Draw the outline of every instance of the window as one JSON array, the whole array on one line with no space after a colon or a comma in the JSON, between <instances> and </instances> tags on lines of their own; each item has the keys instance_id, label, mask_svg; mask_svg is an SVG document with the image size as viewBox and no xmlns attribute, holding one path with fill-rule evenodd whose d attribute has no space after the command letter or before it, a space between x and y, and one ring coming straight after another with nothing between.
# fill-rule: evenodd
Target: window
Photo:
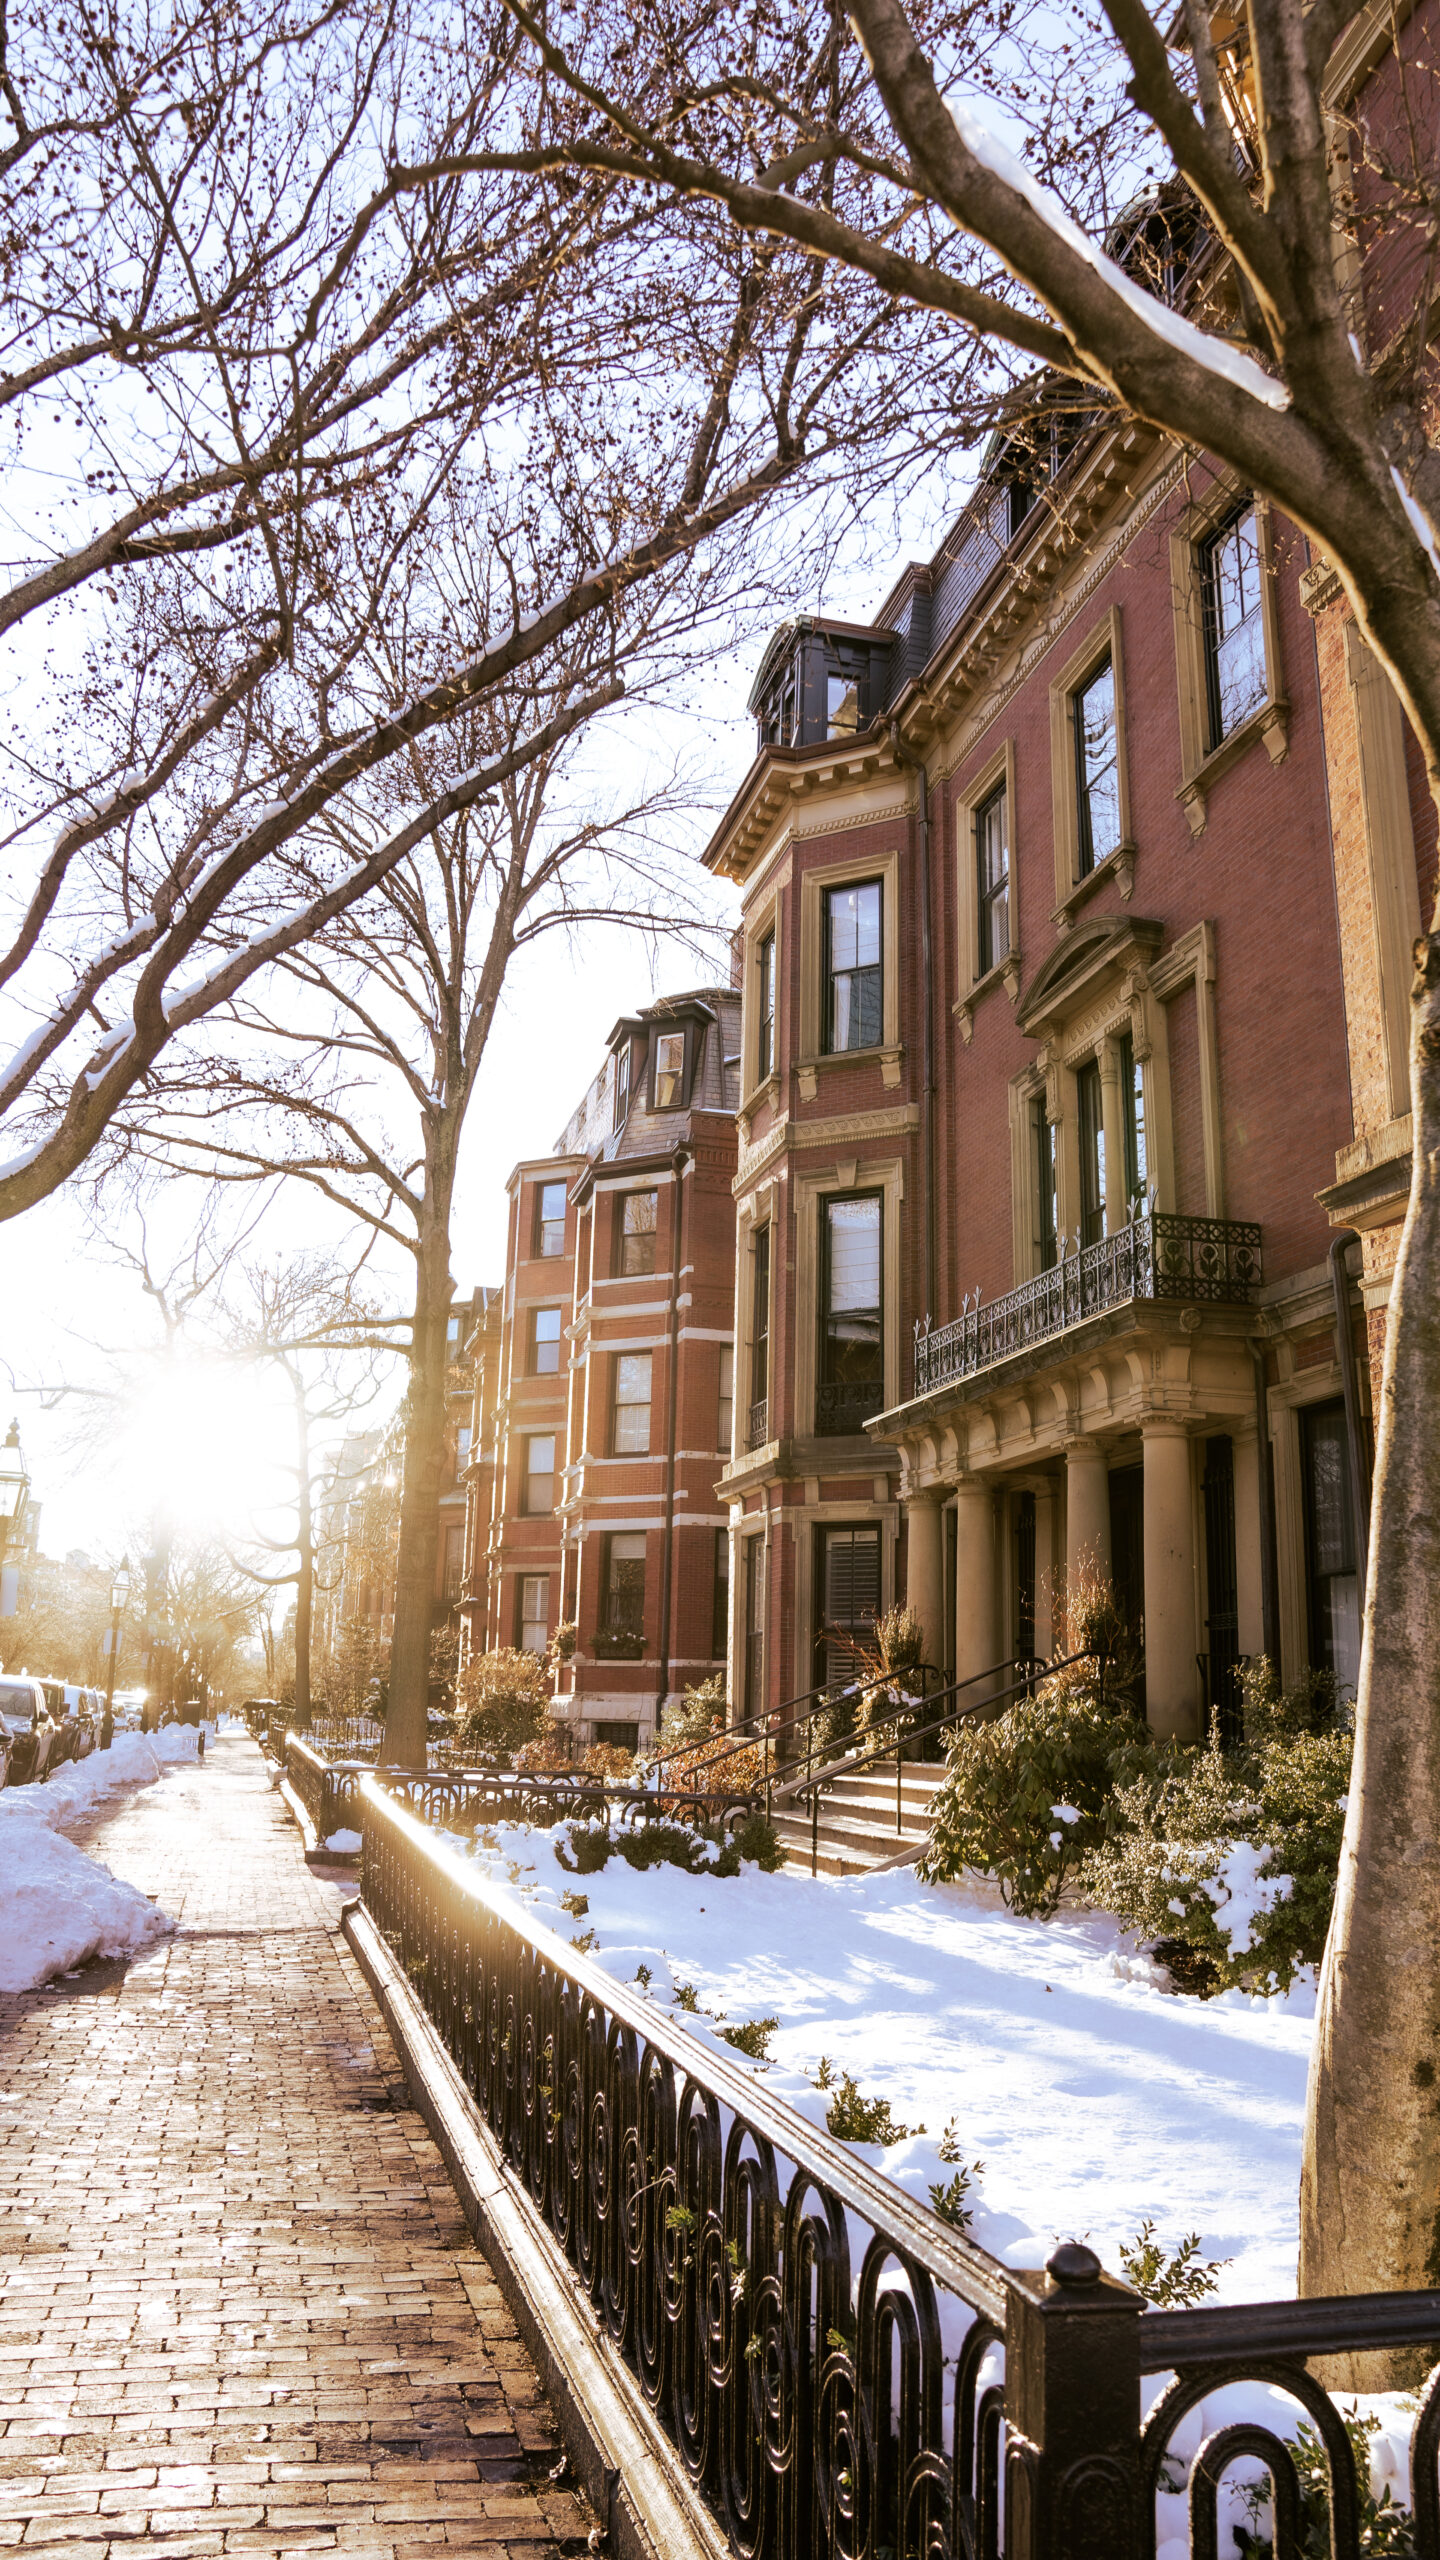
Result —
<instances>
[{"instance_id":1,"label":"window","mask_svg":"<svg viewBox=\"0 0 1440 2560\"><path fill-rule=\"evenodd\" d=\"M752 1249L751 1400L747 1445L752 1448L761 1445L768 1436L768 1352L770 1309L770 1252L771 1230L768 1223L755 1231Z\"/></svg>"},{"instance_id":2,"label":"window","mask_svg":"<svg viewBox=\"0 0 1440 2560\"><path fill-rule=\"evenodd\" d=\"M522 1650L542 1655L547 1648L549 1627L549 1577L545 1575L520 1577L520 1620L519 1643Z\"/></svg>"},{"instance_id":3,"label":"window","mask_svg":"<svg viewBox=\"0 0 1440 2560\"><path fill-rule=\"evenodd\" d=\"M743 1685L744 1709L747 1716L758 1715L764 1704L765 1598L765 1550L763 1536L753 1534L745 1543L743 1646Z\"/></svg>"},{"instance_id":4,"label":"window","mask_svg":"<svg viewBox=\"0 0 1440 2560\"><path fill-rule=\"evenodd\" d=\"M622 1276L640 1276L653 1273L656 1266L656 1251L658 1195L655 1191L626 1194L623 1199L619 1236L618 1272Z\"/></svg>"},{"instance_id":5,"label":"window","mask_svg":"<svg viewBox=\"0 0 1440 2560\"><path fill-rule=\"evenodd\" d=\"M860 729L859 675L853 672L830 672L827 677L827 736L832 737L856 735Z\"/></svg>"},{"instance_id":6,"label":"window","mask_svg":"<svg viewBox=\"0 0 1440 2560\"><path fill-rule=\"evenodd\" d=\"M1042 1272L1056 1266L1058 1241L1056 1128L1049 1120L1044 1097L1039 1097L1031 1105L1035 1174L1035 1197L1036 1213L1034 1241L1036 1270Z\"/></svg>"},{"instance_id":7,"label":"window","mask_svg":"<svg viewBox=\"0 0 1440 2560\"><path fill-rule=\"evenodd\" d=\"M1071 698L1075 750L1079 872L1083 877L1105 861L1121 842L1117 726L1113 661L1108 656Z\"/></svg>"},{"instance_id":8,"label":"window","mask_svg":"<svg viewBox=\"0 0 1440 2560\"><path fill-rule=\"evenodd\" d=\"M1148 1160L1142 1068L1135 1054L1132 1034L1126 1032L1118 1043L1125 1144L1126 1195L1128 1204L1144 1206L1148 1192Z\"/></svg>"},{"instance_id":9,"label":"window","mask_svg":"<svg viewBox=\"0 0 1440 2560\"><path fill-rule=\"evenodd\" d=\"M1249 502L1202 547L1201 566L1209 743L1213 749L1267 700L1267 681L1262 605L1263 568L1254 505Z\"/></svg>"},{"instance_id":10,"label":"window","mask_svg":"<svg viewBox=\"0 0 1440 2560\"><path fill-rule=\"evenodd\" d=\"M461 1317L457 1314L453 1314L448 1317L446 1337L447 1350L452 1359L458 1355L461 1336Z\"/></svg>"},{"instance_id":11,"label":"window","mask_svg":"<svg viewBox=\"0 0 1440 2560\"><path fill-rule=\"evenodd\" d=\"M524 1494L524 1511L527 1516L545 1516L554 1512L556 1439L554 1434L535 1434L527 1437Z\"/></svg>"},{"instance_id":12,"label":"window","mask_svg":"<svg viewBox=\"0 0 1440 2560\"><path fill-rule=\"evenodd\" d=\"M463 1425L458 1429L456 1443L456 1476L462 1475L469 1465L473 1437L472 1426Z\"/></svg>"},{"instance_id":13,"label":"window","mask_svg":"<svg viewBox=\"0 0 1440 2560\"><path fill-rule=\"evenodd\" d=\"M650 1446L652 1354L646 1353L616 1355L614 1373L614 1400L611 1444L612 1454L647 1454Z\"/></svg>"},{"instance_id":14,"label":"window","mask_svg":"<svg viewBox=\"0 0 1440 2560\"><path fill-rule=\"evenodd\" d=\"M679 1108L684 1098L685 1033L681 1032L659 1033L655 1042L654 1108L660 1110Z\"/></svg>"},{"instance_id":15,"label":"window","mask_svg":"<svg viewBox=\"0 0 1440 2560\"><path fill-rule=\"evenodd\" d=\"M531 1356L531 1375L553 1375L559 1372L562 1323L562 1311L559 1307L535 1308L532 1315Z\"/></svg>"},{"instance_id":16,"label":"window","mask_svg":"<svg viewBox=\"0 0 1440 2560\"><path fill-rule=\"evenodd\" d=\"M464 1527L459 1525L446 1528L443 1555L442 1597L446 1604L452 1604L460 1598L464 1577Z\"/></svg>"},{"instance_id":17,"label":"window","mask_svg":"<svg viewBox=\"0 0 1440 2560\"><path fill-rule=\"evenodd\" d=\"M729 1621L729 1564L730 1542L728 1529L720 1528L714 1532L714 1548L711 1661L724 1661L728 1653Z\"/></svg>"},{"instance_id":18,"label":"window","mask_svg":"<svg viewBox=\"0 0 1440 2560\"><path fill-rule=\"evenodd\" d=\"M628 1038L614 1054L614 1097L613 1126L616 1130L623 1126L628 1116L630 1097L630 1077L631 1069L630 1044Z\"/></svg>"},{"instance_id":19,"label":"window","mask_svg":"<svg viewBox=\"0 0 1440 2560\"><path fill-rule=\"evenodd\" d=\"M855 1642L872 1637L880 1606L880 1534L877 1527L820 1529L817 1579L820 1599L816 1637L816 1679L840 1687L854 1680L856 1672Z\"/></svg>"},{"instance_id":20,"label":"window","mask_svg":"<svg viewBox=\"0 0 1440 2560\"><path fill-rule=\"evenodd\" d=\"M1101 1076L1098 1061L1092 1058L1079 1069L1076 1080L1079 1109L1081 1246L1099 1241L1105 1235L1106 1168L1106 1146L1103 1119Z\"/></svg>"},{"instance_id":21,"label":"window","mask_svg":"<svg viewBox=\"0 0 1440 2560\"><path fill-rule=\"evenodd\" d=\"M1310 1652L1313 1668L1331 1671L1341 1694L1353 1695L1358 1683L1361 1601L1356 1570L1351 1460L1343 1402L1304 1409L1300 1417L1304 1487L1307 1579L1310 1608Z\"/></svg>"},{"instance_id":22,"label":"window","mask_svg":"<svg viewBox=\"0 0 1440 2560\"><path fill-rule=\"evenodd\" d=\"M882 1037L882 885L878 880L825 891L824 1022L823 1047L833 1054L880 1045Z\"/></svg>"},{"instance_id":23,"label":"window","mask_svg":"<svg viewBox=\"0 0 1440 2560\"><path fill-rule=\"evenodd\" d=\"M775 1061L774 1030L774 982L775 936L773 930L765 935L758 946L757 957L758 988L757 1019L756 1080L761 1083L773 1072Z\"/></svg>"},{"instance_id":24,"label":"window","mask_svg":"<svg viewBox=\"0 0 1440 2560\"><path fill-rule=\"evenodd\" d=\"M595 1745L631 1754L639 1752L639 1720L616 1720L595 1721L592 1727L592 1739Z\"/></svg>"},{"instance_id":25,"label":"window","mask_svg":"<svg viewBox=\"0 0 1440 2560\"><path fill-rule=\"evenodd\" d=\"M734 1357L733 1345L721 1345L719 1356L719 1384L716 1446L719 1451L728 1455L732 1446Z\"/></svg>"},{"instance_id":26,"label":"window","mask_svg":"<svg viewBox=\"0 0 1440 2560\"><path fill-rule=\"evenodd\" d=\"M854 1197L830 1198L822 1202L822 1324L816 1422L818 1433L832 1435L858 1431L866 1418L882 1409L884 1392L881 1288L882 1200L878 1193Z\"/></svg>"},{"instance_id":27,"label":"window","mask_svg":"<svg viewBox=\"0 0 1440 2560\"><path fill-rule=\"evenodd\" d=\"M551 1258L563 1255L565 1248L566 1183L559 1181L539 1185L537 1208L537 1252L541 1258Z\"/></svg>"},{"instance_id":28,"label":"window","mask_svg":"<svg viewBox=\"0 0 1440 2560\"><path fill-rule=\"evenodd\" d=\"M975 813L978 902L978 975L983 976L1005 958L1010 948L1009 913L1009 861L1006 790L1003 784L986 798Z\"/></svg>"},{"instance_id":29,"label":"window","mask_svg":"<svg viewBox=\"0 0 1440 2560\"><path fill-rule=\"evenodd\" d=\"M608 1537L604 1597L604 1629L611 1633L643 1635L645 1615L645 1561L646 1539L644 1533L614 1533Z\"/></svg>"}]
</instances>

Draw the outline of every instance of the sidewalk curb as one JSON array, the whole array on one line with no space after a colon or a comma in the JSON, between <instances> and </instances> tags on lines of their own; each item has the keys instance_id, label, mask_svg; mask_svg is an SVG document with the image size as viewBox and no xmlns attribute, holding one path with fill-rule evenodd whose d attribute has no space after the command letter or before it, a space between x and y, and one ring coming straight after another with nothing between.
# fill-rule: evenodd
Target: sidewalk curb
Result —
<instances>
[{"instance_id":1,"label":"sidewalk curb","mask_svg":"<svg viewBox=\"0 0 1440 2560\"><path fill-rule=\"evenodd\" d=\"M278 1778L277 1791L300 1831L305 1862L314 1869L332 1867L345 1871L353 1870L356 1863L356 1852L332 1850L320 1843L312 1818L288 1777L282 1774Z\"/></svg>"},{"instance_id":2,"label":"sidewalk curb","mask_svg":"<svg viewBox=\"0 0 1440 2560\"><path fill-rule=\"evenodd\" d=\"M728 2542L692 2493L682 2465L575 2282L568 2262L524 2195L501 2167L492 2137L443 2045L360 1901L344 1908L341 1927L379 2005L404 2067L411 2095L452 2175L463 2210L534 2361L556 2416L571 2461L618 2560L725 2560Z\"/></svg>"}]
</instances>

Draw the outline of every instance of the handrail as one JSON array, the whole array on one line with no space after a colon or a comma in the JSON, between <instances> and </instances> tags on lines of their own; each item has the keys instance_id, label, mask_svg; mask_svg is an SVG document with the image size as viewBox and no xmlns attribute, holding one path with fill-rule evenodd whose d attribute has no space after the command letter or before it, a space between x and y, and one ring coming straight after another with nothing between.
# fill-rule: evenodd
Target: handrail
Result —
<instances>
[{"instance_id":1,"label":"handrail","mask_svg":"<svg viewBox=\"0 0 1440 2560\"><path fill-rule=\"evenodd\" d=\"M933 1734L987 1711L1034 1686L1035 1672L1051 1673L1067 1669L1082 1661L1098 1661L1100 1668L1100 1695L1103 1703L1104 1666L1109 1656L1103 1648L1090 1647L1051 1663L1028 1665L1024 1677L954 1713L949 1713L897 1736L893 1744L881 1744L867 1754L843 1759L807 1778L787 1783L784 1794L810 1796L812 1876L818 1873L819 1798L823 1789L841 1775L851 1775L894 1757L896 1764L896 1830L901 1832L903 1771L907 1744L928 1739ZM1007 1662L953 1684L942 1696L955 1696L961 1689L993 1677L996 1670L1011 1667Z\"/></svg>"},{"instance_id":2,"label":"handrail","mask_svg":"<svg viewBox=\"0 0 1440 2560\"><path fill-rule=\"evenodd\" d=\"M936 1693L933 1698L917 1702L900 1698L893 1701L895 1715L902 1714L908 1704L921 1703L930 1707L980 1682L992 1680L1001 1672L1019 1668L1024 1675L1005 1695L1027 1686L1037 1672L1068 1667L1068 1662L1091 1658L1089 1654L1080 1654L1050 1666L1033 1657L1011 1656ZM832 1777L869 1765L876 1758L887 1760L894 1756L894 1745L884 1744L862 1759L849 1752L819 1768L782 1781L774 1791L779 1802L826 1782ZM904 1738L907 1742L922 1738L956 1720L947 1714L922 1727L913 1727ZM877 1689L909 1676L896 1673L860 1685ZM979 1705L994 1703L989 1694Z\"/></svg>"},{"instance_id":3,"label":"handrail","mask_svg":"<svg viewBox=\"0 0 1440 2560\"><path fill-rule=\"evenodd\" d=\"M703 1764L707 1773L746 1751L763 1748L767 1755L766 1791L768 1800L772 1786L773 1744L777 1737L801 1724L810 1725L845 1697L855 1695L877 1683L861 1675L841 1685L826 1681L782 1703L770 1715L760 1714L757 1731L740 1733ZM925 1679L936 1667L923 1663L913 1667L913 1673L880 1674L879 1679L919 1676ZM819 1702L801 1715L785 1717L785 1707L799 1705L812 1698ZM678 1746L673 1758L683 1749L705 1749L705 1743ZM658 1770L665 1764L658 1754L652 1765ZM809 1766L809 1744L807 1738L807 1770ZM724 1736L716 1736L717 1743L724 1742Z\"/></svg>"}]
</instances>

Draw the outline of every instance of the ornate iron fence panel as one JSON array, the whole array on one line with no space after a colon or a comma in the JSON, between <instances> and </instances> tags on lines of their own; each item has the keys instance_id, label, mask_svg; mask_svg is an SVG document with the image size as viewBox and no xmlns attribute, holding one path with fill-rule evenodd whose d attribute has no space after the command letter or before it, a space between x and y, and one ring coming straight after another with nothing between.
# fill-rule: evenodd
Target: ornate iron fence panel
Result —
<instances>
[{"instance_id":1,"label":"ornate iron fence panel","mask_svg":"<svg viewBox=\"0 0 1440 2560\"><path fill-rule=\"evenodd\" d=\"M1053 1267L985 1305L978 1296L954 1322L938 1328L915 1327L914 1395L927 1395L1024 1352L1112 1309L1141 1300L1247 1304L1262 1280L1261 1230L1258 1224L1151 1213L1088 1246L1064 1253Z\"/></svg>"},{"instance_id":2,"label":"ornate iron fence panel","mask_svg":"<svg viewBox=\"0 0 1440 2560\"><path fill-rule=\"evenodd\" d=\"M370 1775L359 1778L365 1906L438 2030L511 2175L528 2196L738 2560L993 2560L1154 2560L1157 2489L1182 2491L1188 2524L1164 2526L1200 2560L1215 2560L1224 2476L1243 2457L1268 2470L1276 2560L1317 2548L1301 2509L1293 2440L1302 2421L1314 2426L1328 2470L1327 2560L1359 2560L1361 2485L1338 2406L1306 2369L1307 2356L1440 2344L1440 2291L1151 2312L1080 2243L1063 2243L1036 2274L993 2260L640 1996L507 1903ZM1440 2366L1420 2397L1412 2446L1412 2534L1416 2560L1440 2560ZM1291 2400L1290 2432L1221 2412L1190 2457L1173 2451L1174 2435L1195 2406L1238 2382L1269 2384ZM1142 2374L1171 2376L1142 2424Z\"/></svg>"}]
</instances>

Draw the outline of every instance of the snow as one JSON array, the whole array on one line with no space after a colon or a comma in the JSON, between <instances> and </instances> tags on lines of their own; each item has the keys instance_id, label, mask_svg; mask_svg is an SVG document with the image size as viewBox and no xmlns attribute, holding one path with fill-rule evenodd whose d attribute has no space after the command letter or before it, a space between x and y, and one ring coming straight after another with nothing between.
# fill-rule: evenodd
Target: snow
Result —
<instances>
[{"instance_id":1,"label":"snow","mask_svg":"<svg viewBox=\"0 0 1440 2560\"><path fill-rule=\"evenodd\" d=\"M989 128L969 104L952 99L949 109L961 140L974 159L1023 197L1044 224L1093 270L1154 334L1202 367L1271 409L1285 411L1290 405L1290 392L1246 353L1212 337L1146 291L1096 245L1065 210L1059 200Z\"/></svg>"},{"instance_id":2,"label":"snow","mask_svg":"<svg viewBox=\"0 0 1440 2560\"><path fill-rule=\"evenodd\" d=\"M321 1845L329 1852L359 1856L362 1844L361 1834L351 1829L341 1828L332 1833Z\"/></svg>"},{"instance_id":3,"label":"snow","mask_svg":"<svg viewBox=\"0 0 1440 2560\"><path fill-rule=\"evenodd\" d=\"M904 1870L837 1881L746 1867L740 1879L692 1878L669 1866L637 1874L615 1854L596 1876L570 1876L553 1857L554 1834L502 1826L493 1858L477 1853L490 1881L565 1939L593 1927L592 1958L622 1981L649 1967L649 1995L670 2009L677 1983L692 1984L702 2009L731 2023L777 2015L768 2086L818 2126L830 2101L813 2083L822 2054L920 2134L866 2157L921 2200L952 2175L937 2146L951 2120L964 2162L986 2164L975 2188L973 2236L1007 2264L1041 2266L1058 2236L1085 2233L1111 2271L1147 2214L1168 2246L1196 2228L1205 2259L1223 2258L1220 2299L1274 2298L1294 2293L1299 2162L1315 1989L1308 1979L1284 1999L1229 1992L1206 2002L1175 1995L1155 1962L1109 1916L1069 1909L1047 1923L1015 1918L985 1880L930 1888ZM572 1919L558 1899L566 1889L586 1895L588 1913ZM670 2011L705 2042L716 2036L705 2017ZM1230 1889L1247 1912L1270 1885L1241 1900L1247 1884L1237 1867Z\"/></svg>"},{"instance_id":4,"label":"snow","mask_svg":"<svg viewBox=\"0 0 1440 2560\"><path fill-rule=\"evenodd\" d=\"M115 1791L155 1783L166 1765L197 1757L198 1728L173 1726L149 1737L118 1732L109 1752L95 1751L81 1762L64 1764L42 1784L0 1788L0 1992L30 1990L95 1958L137 1954L171 1932L174 1922L144 1895L61 1835L60 1826L89 1814Z\"/></svg>"},{"instance_id":5,"label":"snow","mask_svg":"<svg viewBox=\"0 0 1440 2560\"><path fill-rule=\"evenodd\" d=\"M1440 549L1437 545L1436 530L1429 517L1406 485L1397 468L1391 464L1392 477L1403 506L1415 532L1426 552L1433 569L1440 577Z\"/></svg>"}]
</instances>

